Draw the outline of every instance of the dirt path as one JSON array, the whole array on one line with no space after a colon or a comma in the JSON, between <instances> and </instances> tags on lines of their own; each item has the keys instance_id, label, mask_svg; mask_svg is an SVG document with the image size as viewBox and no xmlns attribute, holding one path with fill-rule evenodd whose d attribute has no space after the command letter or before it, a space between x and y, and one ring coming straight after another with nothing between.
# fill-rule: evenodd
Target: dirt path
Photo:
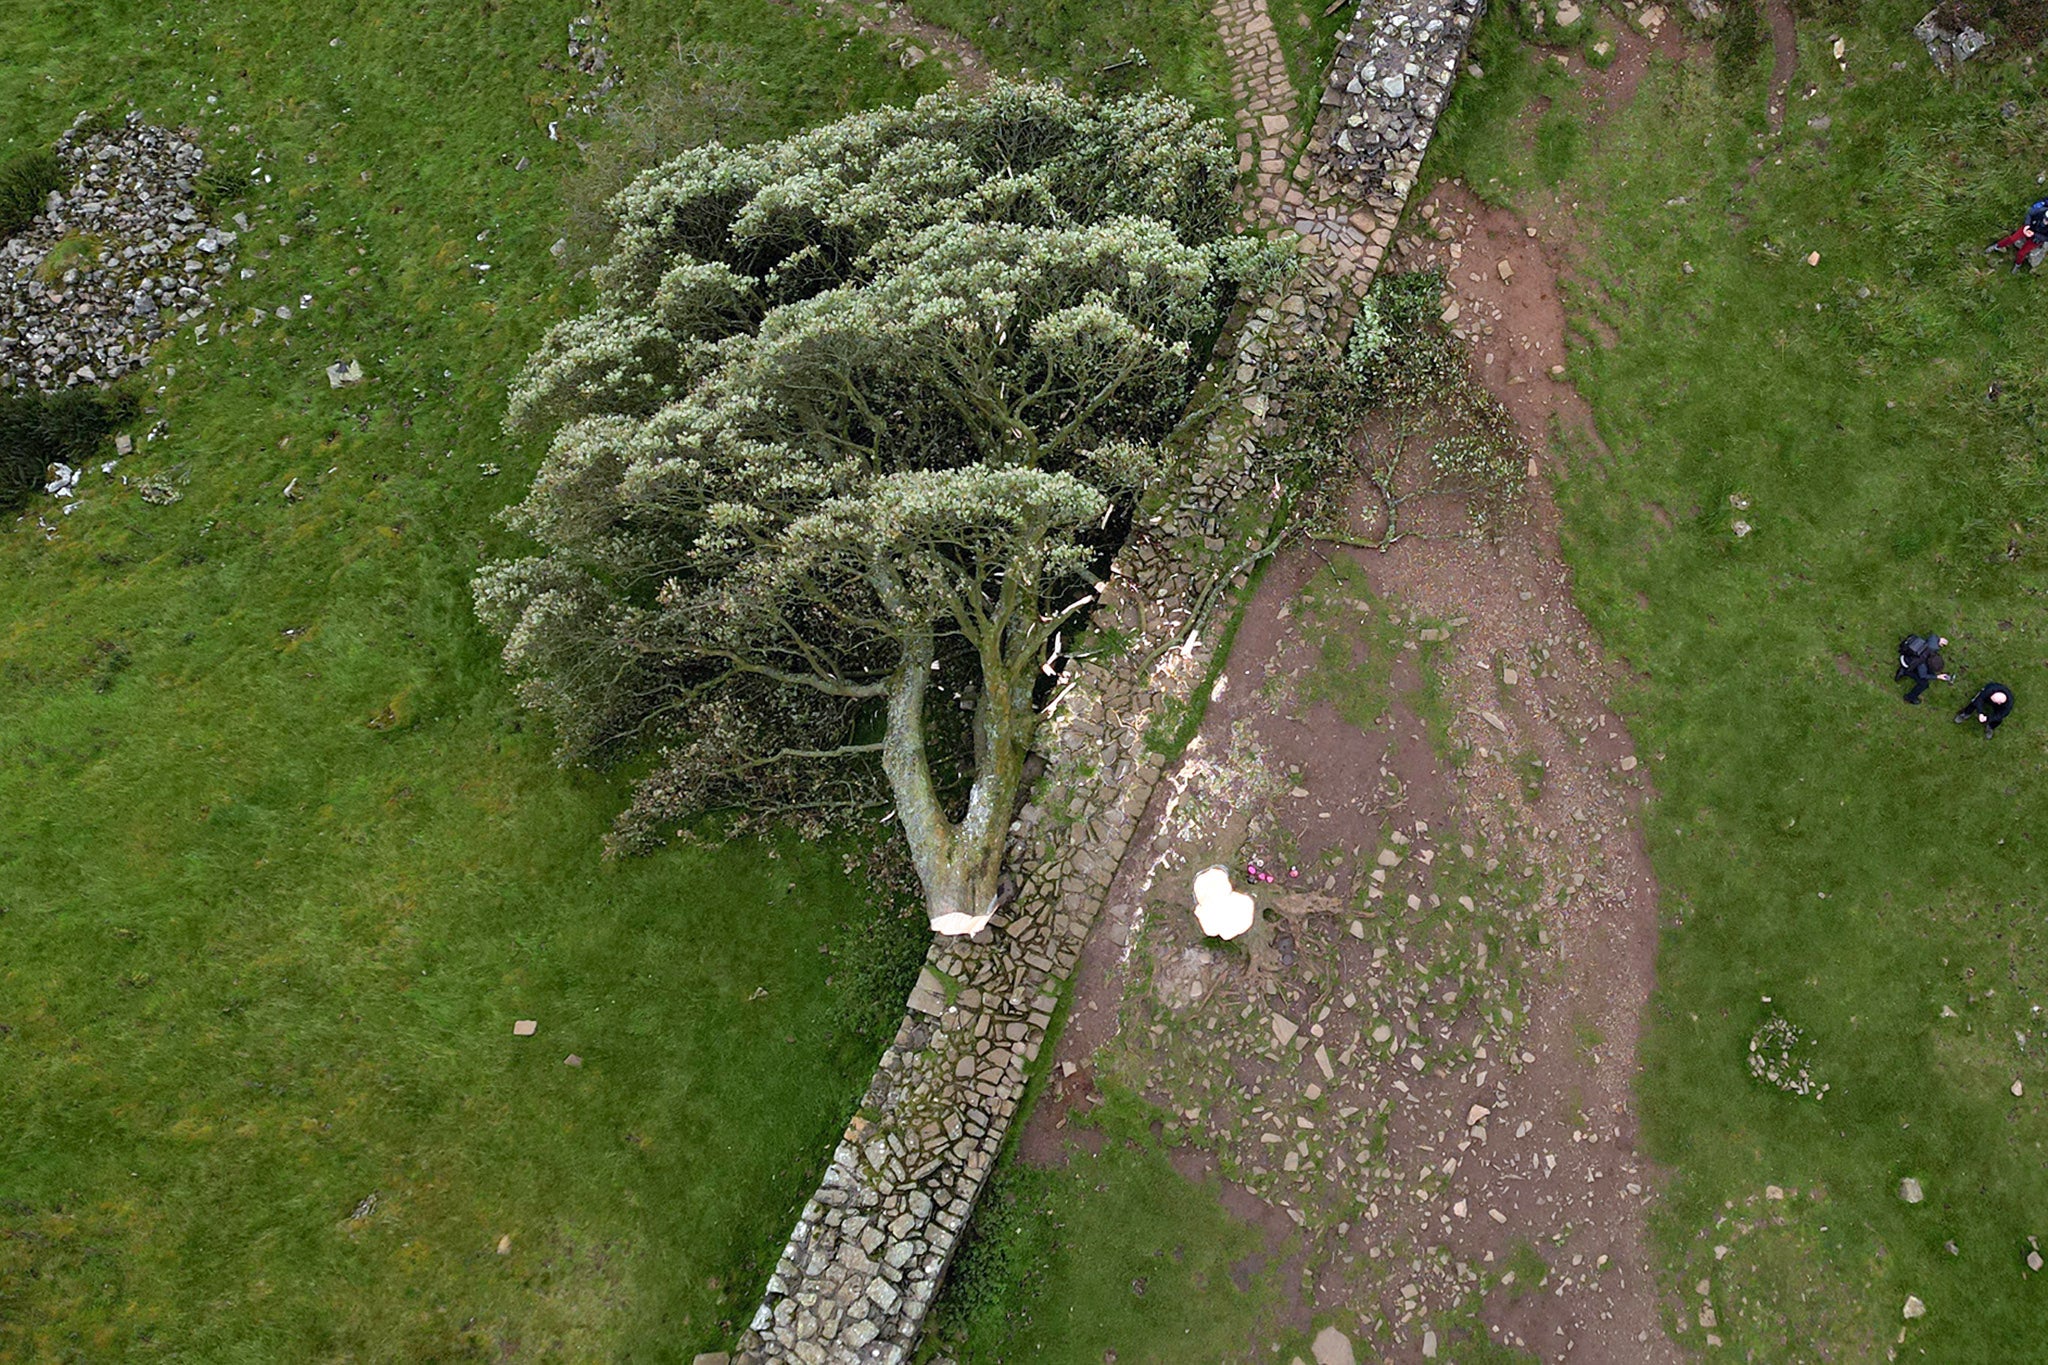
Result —
<instances>
[{"instance_id":1,"label":"dirt path","mask_svg":"<svg viewBox=\"0 0 2048 1365\"><path fill-rule=\"evenodd\" d=\"M818 7L820 14L828 10L863 33L878 32L887 36L887 47L905 69L910 69L931 58L939 61L951 79L967 90L978 90L986 86L993 73L993 67L979 49L951 30L925 22L900 5L868 0L824 0Z\"/></svg>"},{"instance_id":2,"label":"dirt path","mask_svg":"<svg viewBox=\"0 0 2048 1365\"><path fill-rule=\"evenodd\" d=\"M1380 1360L1456 1358L1456 1333L1475 1331L1548 1360L1674 1362L1644 1223L1657 1181L1635 1152L1634 1049L1654 972L1658 901L1637 823L1647 772L1607 702L1625 670L1607 659L1572 599L1548 478L1531 479L1526 519L1495 543L1460 536L1461 508L1425 508L1424 530L1387 553L1301 550L1276 560L1251 605L1198 740L1155 798L1076 974L1074 1009L1055 1056L1055 1085L1024 1134L1025 1159L1056 1162L1099 1077L1139 1088L1182 1122L1184 1168L1224 1176L1230 1207L1260 1224L1305 1274L1283 1327L1333 1322ZM1564 379L1565 319L1557 278L1571 245L1450 185L1413 208L1396 250L1404 268L1443 268L1477 375L1501 400L1547 468L1554 428L1600 452L1590 410ZM1187 880L1234 818L1240 881L1250 859L1279 876L1274 942L1250 958L1202 940L1187 911ZM1651 43L1627 34L1601 92L1609 109L1631 97ZM1373 678L1377 693L1335 694L1343 679Z\"/></svg>"},{"instance_id":3,"label":"dirt path","mask_svg":"<svg viewBox=\"0 0 2048 1365\"><path fill-rule=\"evenodd\" d=\"M1767 116L1772 135L1782 132L1791 80L1796 68L1797 55L1795 22L1787 0L1767 0L1767 15L1773 43L1773 66Z\"/></svg>"}]
</instances>

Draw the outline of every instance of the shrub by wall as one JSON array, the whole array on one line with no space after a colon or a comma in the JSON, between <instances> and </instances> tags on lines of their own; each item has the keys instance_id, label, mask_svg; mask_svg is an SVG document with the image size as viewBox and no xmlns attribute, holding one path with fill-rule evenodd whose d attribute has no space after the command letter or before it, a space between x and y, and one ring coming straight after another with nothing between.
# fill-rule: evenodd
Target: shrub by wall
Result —
<instances>
[{"instance_id":1,"label":"shrub by wall","mask_svg":"<svg viewBox=\"0 0 2048 1365\"><path fill-rule=\"evenodd\" d=\"M48 147L18 152L0 164L0 239L10 238L24 230L44 205L50 192L63 189L64 177L57 153Z\"/></svg>"},{"instance_id":2,"label":"shrub by wall","mask_svg":"<svg viewBox=\"0 0 2048 1365\"><path fill-rule=\"evenodd\" d=\"M0 396L0 510L9 510L22 504L43 483L48 465L59 461L76 465L90 457L101 440L135 416L136 399L125 393L80 388L46 394L29 388Z\"/></svg>"}]
</instances>

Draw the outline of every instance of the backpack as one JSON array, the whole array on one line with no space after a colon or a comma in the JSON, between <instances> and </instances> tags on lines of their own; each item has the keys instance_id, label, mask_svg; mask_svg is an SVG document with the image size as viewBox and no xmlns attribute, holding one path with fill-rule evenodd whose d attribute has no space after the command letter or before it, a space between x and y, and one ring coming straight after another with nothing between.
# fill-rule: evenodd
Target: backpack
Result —
<instances>
[{"instance_id":1,"label":"backpack","mask_svg":"<svg viewBox=\"0 0 2048 1365\"><path fill-rule=\"evenodd\" d=\"M2027 212L2026 219L2028 225L2038 228L2048 225L2048 198L2032 204Z\"/></svg>"},{"instance_id":2,"label":"backpack","mask_svg":"<svg viewBox=\"0 0 2048 1365\"><path fill-rule=\"evenodd\" d=\"M1910 634L1899 643L1899 654L1902 664L1909 664L1923 657L1933 649L1933 643L1929 638Z\"/></svg>"}]
</instances>

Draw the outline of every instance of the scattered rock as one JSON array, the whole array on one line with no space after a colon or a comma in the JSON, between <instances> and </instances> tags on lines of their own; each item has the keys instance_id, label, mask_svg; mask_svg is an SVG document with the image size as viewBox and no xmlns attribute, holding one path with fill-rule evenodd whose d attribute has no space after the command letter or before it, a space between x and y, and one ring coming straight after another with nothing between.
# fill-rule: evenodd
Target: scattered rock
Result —
<instances>
[{"instance_id":1,"label":"scattered rock","mask_svg":"<svg viewBox=\"0 0 2048 1365\"><path fill-rule=\"evenodd\" d=\"M1203 947L1187 947L1159 964L1153 976L1153 990L1163 1007L1176 1012L1192 1007L1210 996L1223 976L1223 960L1216 954Z\"/></svg>"},{"instance_id":2,"label":"scattered rock","mask_svg":"<svg viewBox=\"0 0 2048 1365\"><path fill-rule=\"evenodd\" d=\"M525 1037L533 1036L537 1030L537 1021L530 1019L515 1020L513 1027L514 1036Z\"/></svg>"},{"instance_id":3,"label":"scattered rock","mask_svg":"<svg viewBox=\"0 0 2048 1365\"><path fill-rule=\"evenodd\" d=\"M1973 58L1991 45L1992 39L1986 34L1966 24L1957 24L1943 17L1944 5L1929 11L1914 28L1913 34L1923 45L1940 70L1946 73L1959 64Z\"/></svg>"},{"instance_id":4,"label":"scattered rock","mask_svg":"<svg viewBox=\"0 0 2048 1365\"><path fill-rule=\"evenodd\" d=\"M1901 1180L1899 1191L1899 1197L1908 1204L1917 1204L1923 1201L1924 1195L1920 1182L1910 1176Z\"/></svg>"},{"instance_id":5,"label":"scattered rock","mask_svg":"<svg viewBox=\"0 0 2048 1365\"><path fill-rule=\"evenodd\" d=\"M1312 1354L1317 1365L1356 1365L1354 1346L1349 1337L1332 1325L1321 1329L1312 1344Z\"/></svg>"},{"instance_id":6,"label":"scattered rock","mask_svg":"<svg viewBox=\"0 0 2048 1365\"><path fill-rule=\"evenodd\" d=\"M359 363L352 359L346 362L337 362L327 367L325 372L331 388L337 389L354 385L363 381L364 373Z\"/></svg>"},{"instance_id":7,"label":"scattered rock","mask_svg":"<svg viewBox=\"0 0 2048 1365\"><path fill-rule=\"evenodd\" d=\"M1903 1309L1903 1317L1907 1320L1917 1319L1926 1316L1926 1306L1917 1296L1909 1295L1905 1301Z\"/></svg>"}]
</instances>

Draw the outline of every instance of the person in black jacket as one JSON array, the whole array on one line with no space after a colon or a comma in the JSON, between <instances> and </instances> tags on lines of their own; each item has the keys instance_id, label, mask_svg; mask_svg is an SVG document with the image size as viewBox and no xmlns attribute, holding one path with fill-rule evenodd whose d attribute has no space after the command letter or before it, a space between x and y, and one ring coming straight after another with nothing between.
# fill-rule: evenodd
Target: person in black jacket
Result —
<instances>
[{"instance_id":1,"label":"person in black jacket","mask_svg":"<svg viewBox=\"0 0 2048 1365\"><path fill-rule=\"evenodd\" d=\"M1959 724L1973 720L1981 725L1984 737L1988 740L2013 710L2012 691L2002 683L1989 682L1953 718Z\"/></svg>"},{"instance_id":2,"label":"person in black jacket","mask_svg":"<svg viewBox=\"0 0 2048 1365\"><path fill-rule=\"evenodd\" d=\"M1952 676L1944 670L1944 661L1940 651L1948 642L1945 638L1911 635L1900 642L1898 666L1894 681L1911 677L1915 683L1903 699L1909 704L1919 704L1922 695L1933 680L1952 681Z\"/></svg>"}]
</instances>

